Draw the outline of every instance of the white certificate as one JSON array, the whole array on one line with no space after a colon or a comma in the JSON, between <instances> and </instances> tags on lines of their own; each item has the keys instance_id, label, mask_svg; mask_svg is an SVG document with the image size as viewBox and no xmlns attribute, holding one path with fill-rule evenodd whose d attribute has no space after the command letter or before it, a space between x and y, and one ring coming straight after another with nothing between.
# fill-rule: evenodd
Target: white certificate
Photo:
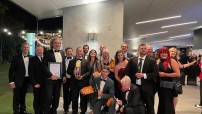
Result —
<instances>
[{"instance_id":1,"label":"white certificate","mask_svg":"<svg viewBox=\"0 0 202 114\"><path fill-rule=\"evenodd\" d=\"M61 78L61 63L59 62L49 62L49 68L50 72L54 75L59 79Z\"/></svg>"}]
</instances>

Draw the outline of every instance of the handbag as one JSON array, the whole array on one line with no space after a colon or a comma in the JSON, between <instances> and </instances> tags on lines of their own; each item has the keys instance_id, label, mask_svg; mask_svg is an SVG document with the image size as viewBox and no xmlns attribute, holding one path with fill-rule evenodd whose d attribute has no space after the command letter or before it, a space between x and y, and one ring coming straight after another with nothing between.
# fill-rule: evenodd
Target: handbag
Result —
<instances>
[{"instance_id":1,"label":"handbag","mask_svg":"<svg viewBox=\"0 0 202 114\"><path fill-rule=\"evenodd\" d=\"M182 94L183 93L182 84L180 82L180 78L178 77L174 77L176 78L172 78L172 80L174 84L174 89L178 94Z\"/></svg>"}]
</instances>

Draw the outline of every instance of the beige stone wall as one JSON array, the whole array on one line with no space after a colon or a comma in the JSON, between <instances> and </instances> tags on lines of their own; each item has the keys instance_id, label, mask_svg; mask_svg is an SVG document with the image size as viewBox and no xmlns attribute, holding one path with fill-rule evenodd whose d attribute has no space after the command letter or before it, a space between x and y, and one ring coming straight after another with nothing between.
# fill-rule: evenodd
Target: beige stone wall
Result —
<instances>
[{"instance_id":1,"label":"beige stone wall","mask_svg":"<svg viewBox=\"0 0 202 114\"><path fill-rule=\"evenodd\" d=\"M74 53L77 47L81 47L85 44L88 44L90 47L90 49L94 49L99 50L99 45L101 44L105 44L110 51L113 56L118 49L120 49L121 46L120 46L123 40L123 0L110 0L108 1L91 4L72 7L66 8L64 9L63 20L63 45L65 49L68 45L74 49ZM97 40L95 41L88 41L88 33L96 33L97 35Z\"/></svg>"}]
</instances>

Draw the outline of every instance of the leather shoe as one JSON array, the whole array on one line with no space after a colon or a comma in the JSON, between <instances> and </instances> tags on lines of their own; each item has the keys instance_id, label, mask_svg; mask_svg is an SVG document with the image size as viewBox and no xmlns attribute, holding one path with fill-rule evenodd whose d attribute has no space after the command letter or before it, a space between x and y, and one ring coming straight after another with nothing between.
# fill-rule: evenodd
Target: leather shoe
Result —
<instances>
[{"instance_id":1,"label":"leather shoe","mask_svg":"<svg viewBox=\"0 0 202 114\"><path fill-rule=\"evenodd\" d=\"M68 114L69 111L64 111L64 114Z\"/></svg>"},{"instance_id":2,"label":"leather shoe","mask_svg":"<svg viewBox=\"0 0 202 114\"><path fill-rule=\"evenodd\" d=\"M20 111L20 114L30 114L32 113L28 113L25 111Z\"/></svg>"}]
</instances>

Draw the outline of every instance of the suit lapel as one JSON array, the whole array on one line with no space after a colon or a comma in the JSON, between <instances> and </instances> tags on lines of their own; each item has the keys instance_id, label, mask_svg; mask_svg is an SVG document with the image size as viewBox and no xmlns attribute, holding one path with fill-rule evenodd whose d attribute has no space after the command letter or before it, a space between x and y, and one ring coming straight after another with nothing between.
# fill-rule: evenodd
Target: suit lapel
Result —
<instances>
[{"instance_id":1,"label":"suit lapel","mask_svg":"<svg viewBox=\"0 0 202 114\"><path fill-rule=\"evenodd\" d=\"M25 71L26 70L24 60L22 55L19 55L19 58L21 63L24 67Z\"/></svg>"},{"instance_id":2,"label":"suit lapel","mask_svg":"<svg viewBox=\"0 0 202 114\"><path fill-rule=\"evenodd\" d=\"M143 74L145 72L145 68L149 66L146 64L150 61L149 60L148 56L146 56L143 64L142 70Z\"/></svg>"},{"instance_id":3,"label":"suit lapel","mask_svg":"<svg viewBox=\"0 0 202 114\"><path fill-rule=\"evenodd\" d=\"M51 50L50 55L51 56L53 56L50 58L53 58L53 61L56 62L56 60L53 50Z\"/></svg>"}]
</instances>

